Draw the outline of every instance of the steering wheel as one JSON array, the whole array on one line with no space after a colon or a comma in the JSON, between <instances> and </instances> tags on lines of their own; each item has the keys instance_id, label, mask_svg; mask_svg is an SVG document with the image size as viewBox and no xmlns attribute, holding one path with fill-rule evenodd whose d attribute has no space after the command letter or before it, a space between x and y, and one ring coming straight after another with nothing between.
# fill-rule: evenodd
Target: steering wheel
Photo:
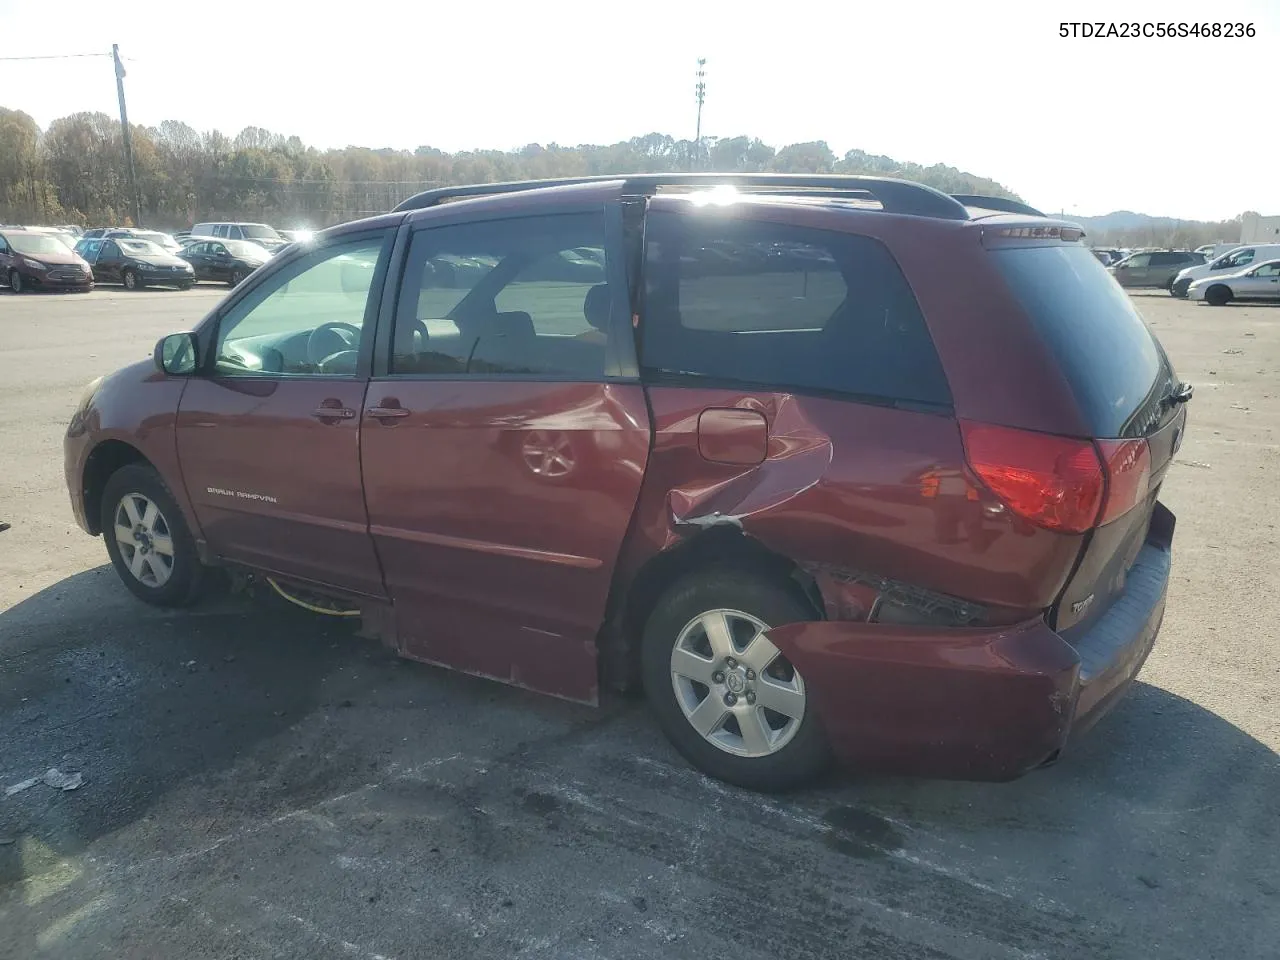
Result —
<instances>
[{"instance_id":1,"label":"steering wheel","mask_svg":"<svg viewBox=\"0 0 1280 960\"><path fill-rule=\"evenodd\" d=\"M316 327L308 337L307 348L308 361L314 366L321 367L326 361L338 354L352 352L361 335L361 330L352 324L341 322L325 322Z\"/></svg>"}]
</instances>

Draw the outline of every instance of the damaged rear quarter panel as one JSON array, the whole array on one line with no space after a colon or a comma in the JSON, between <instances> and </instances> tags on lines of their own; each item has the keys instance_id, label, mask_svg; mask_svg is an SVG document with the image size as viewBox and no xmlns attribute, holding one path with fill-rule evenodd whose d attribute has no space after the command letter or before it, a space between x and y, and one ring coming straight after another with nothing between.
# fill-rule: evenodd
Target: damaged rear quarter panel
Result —
<instances>
[{"instance_id":1,"label":"damaged rear quarter panel","mask_svg":"<svg viewBox=\"0 0 1280 960\"><path fill-rule=\"evenodd\" d=\"M730 524L774 551L809 569L823 565L864 571L1022 615L1052 605L1081 540L1035 528L1010 514L1002 504L969 478L958 428L951 417L819 397L723 389L651 386L648 391L654 426L654 443L629 540L619 570L628 579L654 556L717 524ZM768 421L768 455L759 465L711 463L699 451L698 422L704 409L732 407L758 411ZM849 598L832 595L829 582L824 595L828 618L850 610Z\"/></svg>"}]
</instances>

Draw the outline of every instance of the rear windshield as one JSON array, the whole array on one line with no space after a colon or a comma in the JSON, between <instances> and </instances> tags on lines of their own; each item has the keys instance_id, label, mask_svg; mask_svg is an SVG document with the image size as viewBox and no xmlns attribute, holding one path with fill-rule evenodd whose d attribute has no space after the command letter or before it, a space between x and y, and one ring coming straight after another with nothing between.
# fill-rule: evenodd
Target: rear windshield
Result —
<instances>
[{"instance_id":1,"label":"rear windshield","mask_svg":"<svg viewBox=\"0 0 1280 960\"><path fill-rule=\"evenodd\" d=\"M1121 437L1128 421L1143 406L1158 378L1170 376L1163 352L1129 297L1086 247L1065 245L997 249L991 252L1005 278L1060 363L1093 437Z\"/></svg>"}]
</instances>

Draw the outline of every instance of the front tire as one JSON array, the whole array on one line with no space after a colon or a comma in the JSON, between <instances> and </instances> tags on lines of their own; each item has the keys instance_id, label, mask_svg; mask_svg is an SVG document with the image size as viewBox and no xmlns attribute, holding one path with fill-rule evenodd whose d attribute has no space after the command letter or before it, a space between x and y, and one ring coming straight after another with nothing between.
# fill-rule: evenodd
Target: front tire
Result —
<instances>
[{"instance_id":1,"label":"front tire","mask_svg":"<svg viewBox=\"0 0 1280 960\"><path fill-rule=\"evenodd\" d=\"M1205 295L1205 299L1210 305L1217 306L1223 306L1229 303L1232 298L1230 289L1221 285L1217 285L1207 290Z\"/></svg>"},{"instance_id":2,"label":"front tire","mask_svg":"<svg viewBox=\"0 0 1280 960\"><path fill-rule=\"evenodd\" d=\"M796 787L816 777L829 763L829 747L800 673L767 638L769 627L815 619L815 611L783 581L732 568L713 568L678 581L661 598L645 627L641 655L645 690L661 728L679 752L697 768L716 778L754 790L778 791Z\"/></svg>"},{"instance_id":3,"label":"front tire","mask_svg":"<svg viewBox=\"0 0 1280 960\"><path fill-rule=\"evenodd\" d=\"M13 294L20 294L26 292L26 287L24 279L20 273L16 270L10 270L8 278L9 285Z\"/></svg>"},{"instance_id":4,"label":"front tire","mask_svg":"<svg viewBox=\"0 0 1280 960\"><path fill-rule=\"evenodd\" d=\"M124 287L131 291L139 290L143 285L141 280L137 273L131 269L126 269L123 273L122 280Z\"/></svg>"},{"instance_id":5,"label":"front tire","mask_svg":"<svg viewBox=\"0 0 1280 960\"><path fill-rule=\"evenodd\" d=\"M205 569L200 562L194 539L173 496L159 474L152 467L141 464L128 464L115 472L105 484L101 502L101 527L111 561L126 587L144 602L161 607L186 606L198 599L205 581Z\"/></svg>"},{"instance_id":6,"label":"front tire","mask_svg":"<svg viewBox=\"0 0 1280 960\"><path fill-rule=\"evenodd\" d=\"M1190 281L1179 281L1175 279L1171 286L1169 291L1172 296L1179 298L1187 298L1189 291Z\"/></svg>"}]
</instances>

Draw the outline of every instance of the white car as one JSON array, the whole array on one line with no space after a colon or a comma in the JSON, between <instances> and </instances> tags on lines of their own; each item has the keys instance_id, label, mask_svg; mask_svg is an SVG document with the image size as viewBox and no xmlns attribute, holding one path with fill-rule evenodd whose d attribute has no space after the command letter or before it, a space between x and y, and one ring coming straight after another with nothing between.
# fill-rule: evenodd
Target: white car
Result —
<instances>
[{"instance_id":1,"label":"white car","mask_svg":"<svg viewBox=\"0 0 1280 960\"><path fill-rule=\"evenodd\" d=\"M1169 291L1176 297L1188 297L1191 284L1202 279L1232 275L1256 264L1280 258L1280 244L1254 244L1252 245L1240 245L1224 255L1205 264L1189 267L1180 271L1174 279Z\"/></svg>"},{"instance_id":2,"label":"white car","mask_svg":"<svg viewBox=\"0 0 1280 960\"><path fill-rule=\"evenodd\" d=\"M1275 259L1226 275L1218 275L1202 278L1191 283L1188 292L1189 299L1207 302L1212 305L1221 306L1233 301L1280 301L1280 259Z\"/></svg>"}]
</instances>

